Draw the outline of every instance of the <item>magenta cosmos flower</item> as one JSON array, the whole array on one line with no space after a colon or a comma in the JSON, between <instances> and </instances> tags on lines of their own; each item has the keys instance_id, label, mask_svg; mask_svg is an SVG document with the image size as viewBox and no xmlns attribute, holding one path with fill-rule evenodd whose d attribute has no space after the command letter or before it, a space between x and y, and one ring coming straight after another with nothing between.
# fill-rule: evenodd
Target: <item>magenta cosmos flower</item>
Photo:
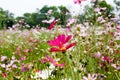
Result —
<instances>
[{"instance_id":1,"label":"magenta cosmos flower","mask_svg":"<svg viewBox=\"0 0 120 80\"><path fill-rule=\"evenodd\" d=\"M69 44L68 42L71 38L72 36L71 35L67 36L64 34L60 34L62 35L58 35L57 38L56 38L53 40L48 41L48 44L53 47L50 49L50 52L66 52L66 50L74 46L75 46L76 42Z\"/></svg>"},{"instance_id":2,"label":"magenta cosmos flower","mask_svg":"<svg viewBox=\"0 0 120 80\"><path fill-rule=\"evenodd\" d=\"M75 4L79 4L83 1L87 1L85 0L73 0Z\"/></svg>"},{"instance_id":3,"label":"magenta cosmos flower","mask_svg":"<svg viewBox=\"0 0 120 80\"><path fill-rule=\"evenodd\" d=\"M50 25L48 28L50 31L53 27L54 29L54 26L57 24L58 20L54 20Z\"/></svg>"}]
</instances>

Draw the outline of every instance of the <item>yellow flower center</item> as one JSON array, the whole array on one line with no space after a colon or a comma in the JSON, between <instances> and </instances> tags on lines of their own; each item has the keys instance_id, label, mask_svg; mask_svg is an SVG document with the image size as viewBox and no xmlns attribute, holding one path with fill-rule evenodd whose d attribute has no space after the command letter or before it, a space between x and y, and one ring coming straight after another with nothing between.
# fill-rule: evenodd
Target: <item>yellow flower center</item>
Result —
<instances>
[{"instance_id":1,"label":"yellow flower center","mask_svg":"<svg viewBox=\"0 0 120 80\"><path fill-rule=\"evenodd\" d=\"M88 80L92 80L92 78L88 78Z\"/></svg>"},{"instance_id":2,"label":"yellow flower center","mask_svg":"<svg viewBox=\"0 0 120 80\"><path fill-rule=\"evenodd\" d=\"M58 65L60 63L57 62L54 64Z\"/></svg>"},{"instance_id":3,"label":"yellow flower center","mask_svg":"<svg viewBox=\"0 0 120 80\"><path fill-rule=\"evenodd\" d=\"M67 48L63 47L59 50L64 51L66 51L66 49Z\"/></svg>"}]
</instances>

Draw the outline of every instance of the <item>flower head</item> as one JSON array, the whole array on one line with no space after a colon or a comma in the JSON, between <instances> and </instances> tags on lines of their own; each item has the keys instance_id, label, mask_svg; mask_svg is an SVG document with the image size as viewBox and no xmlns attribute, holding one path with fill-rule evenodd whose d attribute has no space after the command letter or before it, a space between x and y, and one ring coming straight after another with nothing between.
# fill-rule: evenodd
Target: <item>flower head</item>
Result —
<instances>
[{"instance_id":1,"label":"flower head","mask_svg":"<svg viewBox=\"0 0 120 80\"><path fill-rule=\"evenodd\" d=\"M44 63L48 61L54 65L55 66L57 66L63 68L65 64L66 63L62 63L60 64L51 57L47 55L49 54L47 54L45 58L40 61L43 63Z\"/></svg>"},{"instance_id":2,"label":"flower head","mask_svg":"<svg viewBox=\"0 0 120 80\"><path fill-rule=\"evenodd\" d=\"M58 20L54 20L50 25L48 28L50 30L57 24Z\"/></svg>"},{"instance_id":3,"label":"flower head","mask_svg":"<svg viewBox=\"0 0 120 80\"><path fill-rule=\"evenodd\" d=\"M46 57L48 60L49 61L55 66L58 66L62 68L64 67L65 63L62 63L60 64L52 58L50 56L46 55Z\"/></svg>"},{"instance_id":4,"label":"flower head","mask_svg":"<svg viewBox=\"0 0 120 80\"><path fill-rule=\"evenodd\" d=\"M7 76L7 74L5 73L3 73L1 74L3 78L6 78Z\"/></svg>"},{"instance_id":5,"label":"flower head","mask_svg":"<svg viewBox=\"0 0 120 80\"><path fill-rule=\"evenodd\" d=\"M75 4L79 4L83 1L87 1L85 0L73 0Z\"/></svg>"},{"instance_id":6,"label":"flower head","mask_svg":"<svg viewBox=\"0 0 120 80\"><path fill-rule=\"evenodd\" d=\"M57 38L55 38L54 40L50 40L50 41L48 41L48 43L50 46L55 46L54 47L50 49L50 52L65 52L68 49L76 44L76 42L69 44L66 45L67 42L71 39L72 36L70 35L69 36L66 36L65 34L58 35ZM66 46L65 46L66 45Z\"/></svg>"},{"instance_id":7,"label":"flower head","mask_svg":"<svg viewBox=\"0 0 120 80\"><path fill-rule=\"evenodd\" d=\"M88 77L85 77L84 75L83 79L86 80L96 80L97 78L97 74L91 74L93 75L89 74L88 73Z\"/></svg>"},{"instance_id":8,"label":"flower head","mask_svg":"<svg viewBox=\"0 0 120 80\"><path fill-rule=\"evenodd\" d=\"M116 30L117 28L117 31L120 31L120 26L117 26Z\"/></svg>"}]
</instances>

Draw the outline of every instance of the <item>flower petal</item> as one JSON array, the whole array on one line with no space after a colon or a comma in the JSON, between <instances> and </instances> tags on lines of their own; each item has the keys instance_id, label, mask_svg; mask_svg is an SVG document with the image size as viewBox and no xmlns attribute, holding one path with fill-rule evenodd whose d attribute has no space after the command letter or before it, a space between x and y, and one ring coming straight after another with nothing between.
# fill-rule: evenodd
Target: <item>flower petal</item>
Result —
<instances>
[{"instance_id":1,"label":"flower petal","mask_svg":"<svg viewBox=\"0 0 120 80\"><path fill-rule=\"evenodd\" d=\"M52 22L48 28L50 30L56 25L57 21L56 20Z\"/></svg>"},{"instance_id":2,"label":"flower petal","mask_svg":"<svg viewBox=\"0 0 120 80\"><path fill-rule=\"evenodd\" d=\"M63 35L58 35L57 39L62 43L60 44L64 44L65 40L65 36L66 38L65 34L61 34Z\"/></svg>"},{"instance_id":3,"label":"flower petal","mask_svg":"<svg viewBox=\"0 0 120 80\"><path fill-rule=\"evenodd\" d=\"M62 51L58 48L52 48L51 47L50 52L59 52Z\"/></svg>"},{"instance_id":4,"label":"flower petal","mask_svg":"<svg viewBox=\"0 0 120 80\"><path fill-rule=\"evenodd\" d=\"M57 63L56 62L54 59L47 55L46 54L46 58L53 64Z\"/></svg>"},{"instance_id":5,"label":"flower petal","mask_svg":"<svg viewBox=\"0 0 120 80\"><path fill-rule=\"evenodd\" d=\"M65 43L69 41L70 40L72 36L70 35L66 38Z\"/></svg>"},{"instance_id":6,"label":"flower petal","mask_svg":"<svg viewBox=\"0 0 120 80\"><path fill-rule=\"evenodd\" d=\"M76 42L72 43L66 46L66 49L70 49L69 48L76 45Z\"/></svg>"}]
</instances>

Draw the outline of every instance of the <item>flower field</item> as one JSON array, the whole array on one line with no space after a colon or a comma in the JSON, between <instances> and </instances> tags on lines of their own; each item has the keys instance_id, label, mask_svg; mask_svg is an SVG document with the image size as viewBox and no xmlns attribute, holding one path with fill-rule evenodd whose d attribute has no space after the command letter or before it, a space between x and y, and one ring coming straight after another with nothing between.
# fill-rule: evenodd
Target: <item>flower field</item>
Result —
<instances>
[{"instance_id":1,"label":"flower field","mask_svg":"<svg viewBox=\"0 0 120 80\"><path fill-rule=\"evenodd\" d=\"M120 71L119 73L120 67L120 53L119 55L120 47L120 31L118 26L117 28L113 27L104 28L102 27L90 26L87 24L84 26L80 24L74 24L70 29L66 28L58 28L58 24L53 28L51 30L44 28L39 29L23 30L4 30L0 31L0 62L0 68L1 79L10 80L14 80L18 79L23 80L32 80L37 79L42 80L40 79L57 80L89 80L88 77L92 80L119 80L120 76Z\"/></svg>"},{"instance_id":2,"label":"flower field","mask_svg":"<svg viewBox=\"0 0 120 80\"><path fill-rule=\"evenodd\" d=\"M59 19L58 19L51 21L50 25L48 28L40 27L42 28L20 29L17 27L13 27L9 29L4 30L0 30L0 80L120 80L120 22L115 22L115 18L111 18L109 19L102 16L102 15L98 17L96 23L91 25L91 22L89 21L82 23L78 23L77 24L76 19L72 19L67 23L67 27L63 27L63 25L58 25ZM100 12L100 10L106 11L105 10L107 9L105 8L95 8L94 11L98 16ZM74 4L79 4L83 1L81 0L76 0ZM47 23L50 22L46 20L42 21ZM82 0L85 1L87 0Z\"/></svg>"}]
</instances>

